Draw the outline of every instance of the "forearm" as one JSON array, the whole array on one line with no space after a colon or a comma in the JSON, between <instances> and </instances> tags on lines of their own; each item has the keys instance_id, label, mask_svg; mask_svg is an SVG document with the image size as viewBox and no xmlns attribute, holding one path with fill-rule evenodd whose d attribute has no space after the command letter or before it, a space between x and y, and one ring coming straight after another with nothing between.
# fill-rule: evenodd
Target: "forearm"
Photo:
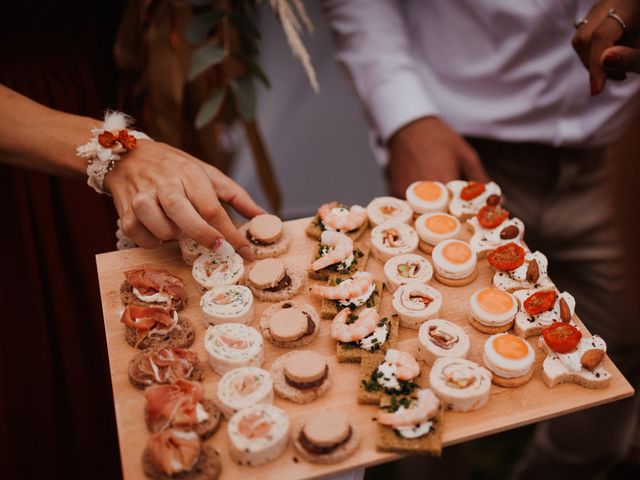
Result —
<instances>
[{"instance_id":1,"label":"forearm","mask_svg":"<svg viewBox=\"0 0 640 480\"><path fill-rule=\"evenodd\" d=\"M0 84L0 161L6 163L57 175L80 178L85 175L86 160L76 156L75 150L76 146L85 143L91 137L91 128L100 125L98 121L91 118L68 114L48 108L31 100Z\"/></svg>"}]
</instances>

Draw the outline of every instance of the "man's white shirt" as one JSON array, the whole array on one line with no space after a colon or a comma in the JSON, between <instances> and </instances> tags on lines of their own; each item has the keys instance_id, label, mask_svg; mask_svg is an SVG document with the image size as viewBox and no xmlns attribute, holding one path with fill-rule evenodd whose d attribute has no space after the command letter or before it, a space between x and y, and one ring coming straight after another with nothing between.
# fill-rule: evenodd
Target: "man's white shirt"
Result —
<instances>
[{"instance_id":1,"label":"man's white shirt","mask_svg":"<svg viewBox=\"0 0 640 480\"><path fill-rule=\"evenodd\" d=\"M337 58L346 68L379 138L385 142L401 127L420 117L438 115L462 135L514 142L538 142L558 146L596 146L605 144L621 133L621 127L633 112L632 101L640 86L639 79L632 75L624 82L608 81L603 93L595 97L590 97L588 73L571 47L575 20L584 17L593 4L594 0L324 0L325 13L336 36Z\"/></svg>"}]
</instances>

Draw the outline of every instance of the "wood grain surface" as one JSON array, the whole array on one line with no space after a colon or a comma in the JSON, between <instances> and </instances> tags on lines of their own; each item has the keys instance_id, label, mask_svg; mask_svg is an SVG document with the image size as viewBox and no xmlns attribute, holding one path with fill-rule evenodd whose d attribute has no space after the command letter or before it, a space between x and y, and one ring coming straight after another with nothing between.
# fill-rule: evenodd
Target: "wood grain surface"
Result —
<instances>
[{"instance_id":1,"label":"wood grain surface","mask_svg":"<svg viewBox=\"0 0 640 480\"><path fill-rule=\"evenodd\" d=\"M191 268L182 261L176 241L153 250L135 249L98 255L96 259L100 284L123 472L126 480L144 478L141 463L141 456L149 435L144 422L144 393L128 383L127 364L138 351L124 341L124 326L120 322L121 305L118 292L125 270L145 264L166 268L185 280L189 297L183 315L191 319L196 329L196 340L193 348L206 364L206 355L203 342L205 328L199 306L200 288L191 275ZM330 321L323 319L319 336L309 347L325 356L332 370L330 391L314 403L300 406L276 397L275 404L287 411L293 422L299 414L320 410L334 409L346 412L362 430L363 441L357 453L342 463L331 465L317 465L306 462L297 454L291 444L280 458L259 468L241 467L230 461L227 444L226 421L208 443L219 449L223 463L222 479L257 479L276 478L280 480L313 478L354 468L387 462L400 457L394 454L380 453L375 450L376 407L356 404L357 385L360 381L360 364L338 364L335 359L335 342L329 335ZM576 385L564 384L550 390L541 379L541 365L544 355L536 345L537 338L530 338L537 354L533 379L528 384L516 389L506 389L492 385L489 404L477 411L467 413L445 412L443 444L447 446L632 396L632 388L607 356L604 365L613 375L611 385L607 389L589 390ZM482 365L482 347L487 336L473 329L467 321L469 296L476 290L490 285L492 273L485 260L480 260L480 275L473 284L459 288L446 287L433 280L429 283L443 293L444 301L441 316L461 326L471 337L470 359ZM292 243L286 258L305 268L317 248L316 242L306 237L303 232L310 219L301 219L285 223L292 236ZM417 354L417 331L401 328L398 348ZM205 398L214 398L219 376L206 365L204 378ZM265 341L265 361L263 368L268 370L276 357L290 350L278 348ZM366 269L383 281L382 265L371 257ZM307 292L312 281L307 279L307 288L296 298L307 301L319 309L320 301ZM381 314L391 314L391 294L385 290L381 306ZM251 325L257 328L260 315L270 303L256 302L254 318Z\"/></svg>"}]
</instances>

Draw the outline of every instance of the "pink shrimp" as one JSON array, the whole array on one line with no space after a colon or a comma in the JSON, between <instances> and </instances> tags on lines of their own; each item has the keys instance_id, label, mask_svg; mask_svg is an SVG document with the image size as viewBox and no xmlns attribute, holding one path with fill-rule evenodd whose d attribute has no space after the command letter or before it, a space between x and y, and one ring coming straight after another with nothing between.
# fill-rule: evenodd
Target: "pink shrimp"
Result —
<instances>
[{"instance_id":1,"label":"pink shrimp","mask_svg":"<svg viewBox=\"0 0 640 480\"><path fill-rule=\"evenodd\" d=\"M420 373L420 367L414 356L407 352L390 348L385 355L385 362L396 366L396 371L395 373L398 379L405 380L409 380L417 377Z\"/></svg>"},{"instance_id":2,"label":"pink shrimp","mask_svg":"<svg viewBox=\"0 0 640 480\"><path fill-rule=\"evenodd\" d=\"M353 240L344 234L336 231L324 230L321 235L321 244L332 248L328 252L313 262L308 270L312 271L317 271L329 266L343 261L353 254Z\"/></svg>"},{"instance_id":3,"label":"pink shrimp","mask_svg":"<svg viewBox=\"0 0 640 480\"><path fill-rule=\"evenodd\" d=\"M360 296L367 292L368 290L374 282L373 276L368 272L357 272L350 278L341 282L340 284L334 286L314 285L311 288L311 292L320 296L326 299L335 300L349 300Z\"/></svg>"},{"instance_id":4,"label":"pink shrimp","mask_svg":"<svg viewBox=\"0 0 640 480\"><path fill-rule=\"evenodd\" d=\"M377 311L372 308L367 308L362 311L353 323L348 324L347 321L352 311L346 308L340 311L334 318L331 327L331 337L342 342L351 342L363 339L372 333L376 329L380 317Z\"/></svg>"},{"instance_id":5,"label":"pink shrimp","mask_svg":"<svg viewBox=\"0 0 640 480\"><path fill-rule=\"evenodd\" d=\"M397 428L413 426L421 423L433 418L437 414L440 407L440 402L430 389L422 389L417 392L417 400L412 403L409 408L401 407L396 412L383 412L378 415L378 422L384 425L391 426Z\"/></svg>"},{"instance_id":6,"label":"pink shrimp","mask_svg":"<svg viewBox=\"0 0 640 480\"><path fill-rule=\"evenodd\" d=\"M329 229L343 232L347 232L356 229L362 225L367 218L367 214L366 209L356 204L350 208L340 207L335 207L335 203L328 203L323 205L319 208L318 213L324 225Z\"/></svg>"}]
</instances>

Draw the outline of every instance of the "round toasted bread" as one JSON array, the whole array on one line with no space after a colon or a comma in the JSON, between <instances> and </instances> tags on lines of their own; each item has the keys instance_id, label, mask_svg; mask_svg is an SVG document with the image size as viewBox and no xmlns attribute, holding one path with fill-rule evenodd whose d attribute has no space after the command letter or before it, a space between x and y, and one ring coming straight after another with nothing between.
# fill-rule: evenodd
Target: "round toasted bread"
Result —
<instances>
[{"instance_id":1,"label":"round toasted bread","mask_svg":"<svg viewBox=\"0 0 640 480\"><path fill-rule=\"evenodd\" d=\"M193 325L190 320L184 317L179 317L177 325L165 335L152 337L148 336L141 341L137 345L136 330L130 327L125 327L125 340L132 346L142 350L151 349L157 349L165 347L189 348L194 342L195 338L195 333Z\"/></svg>"},{"instance_id":2,"label":"round toasted bread","mask_svg":"<svg viewBox=\"0 0 640 480\"><path fill-rule=\"evenodd\" d=\"M141 300L134 294L132 286L125 280L120 287L120 295L123 306L131 305L147 307L152 306L165 306L170 307L177 311L182 311L187 300L172 298L169 304L163 303L146 302Z\"/></svg>"},{"instance_id":3,"label":"round toasted bread","mask_svg":"<svg viewBox=\"0 0 640 480\"><path fill-rule=\"evenodd\" d=\"M146 476L153 480L216 480L220 475L222 468L222 464L219 453L216 449L210 446L203 445L202 450L195 465L189 472L185 472L175 475L167 475L163 472L159 472L152 463L149 451L145 449L142 459L143 469Z\"/></svg>"},{"instance_id":4,"label":"round toasted bread","mask_svg":"<svg viewBox=\"0 0 640 480\"><path fill-rule=\"evenodd\" d=\"M132 358L129 362L128 366L129 380L131 384L137 388L141 389L145 389L149 386L161 384L153 379L150 383L147 383L134 379L131 374L135 367L148 353L144 352ZM203 374L203 370L199 360L193 364L193 369L189 376L185 378L186 380L197 381L201 381Z\"/></svg>"},{"instance_id":5,"label":"round toasted bread","mask_svg":"<svg viewBox=\"0 0 640 480\"><path fill-rule=\"evenodd\" d=\"M264 338L275 346L282 348L294 348L307 345L313 342L318 336L320 329L320 319L316 310L310 305L304 302L289 300L274 304L265 310L261 316L259 324L261 332ZM275 340L270 333L269 324L271 317L284 308L294 308L303 311L309 315L315 326L313 333L302 337L295 341L285 342ZM285 307L288 303L290 307Z\"/></svg>"},{"instance_id":6,"label":"round toasted bread","mask_svg":"<svg viewBox=\"0 0 640 480\"><path fill-rule=\"evenodd\" d=\"M220 408L212 401L208 399L202 399L200 403L201 403L204 409L208 413L209 418L197 424L193 427L193 431L199 435L203 440L208 438L216 432L220 425L222 417ZM147 428L151 431L150 421L145 408L145 421Z\"/></svg>"}]
</instances>

